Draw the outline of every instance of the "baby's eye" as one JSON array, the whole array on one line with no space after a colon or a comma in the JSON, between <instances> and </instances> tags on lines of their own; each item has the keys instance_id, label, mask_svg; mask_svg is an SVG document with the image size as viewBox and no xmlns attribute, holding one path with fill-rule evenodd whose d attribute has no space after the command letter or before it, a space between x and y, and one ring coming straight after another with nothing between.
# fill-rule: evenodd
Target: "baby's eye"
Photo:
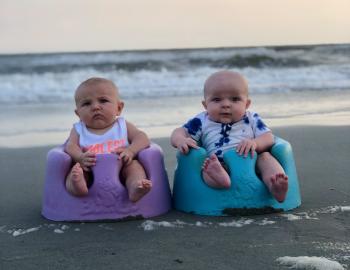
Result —
<instances>
[{"instance_id":1,"label":"baby's eye","mask_svg":"<svg viewBox=\"0 0 350 270\"><path fill-rule=\"evenodd\" d=\"M240 101L241 100L240 97L231 97L231 101L236 102Z\"/></svg>"},{"instance_id":2,"label":"baby's eye","mask_svg":"<svg viewBox=\"0 0 350 270\"><path fill-rule=\"evenodd\" d=\"M105 103L109 102L109 100L105 98L101 98L99 101L101 102L99 103Z\"/></svg>"},{"instance_id":3,"label":"baby's eye","mask_svg":"<svg viewBox=\"0 0 350 270\"><path fill-rule=\"evenodd\" d=\"M211 99L213 100L211 101L215 102L219 102L220 100L220 98L215 97Z\"/></svg>"},{"instance_id":4,"label":"baby's eye","mask_svg":"<svg viewBox=\"0 0 350 270\"><path fill-rule=\"evenodd\" d=\"M84 101L81 105L82 107L87 106L88 106L92 103L88 101L85 102Z\"/></svg>"}]
</instances>

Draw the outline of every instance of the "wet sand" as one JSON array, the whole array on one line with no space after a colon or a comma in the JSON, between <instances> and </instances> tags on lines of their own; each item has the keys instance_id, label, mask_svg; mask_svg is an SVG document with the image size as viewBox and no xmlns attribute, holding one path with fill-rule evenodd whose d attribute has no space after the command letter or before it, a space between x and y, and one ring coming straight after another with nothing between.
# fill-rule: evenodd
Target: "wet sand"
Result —
<instances>
[{"instance_id":1,"label":"wet sand","mask_svg":"<svg viewBox=\"0 0 350 270\"><path fill-rule=\"evenodd\" d=\"M346 270L350 265L350 189L349 178L350 170L349 161L350 145L349 140L350 126L293 126L273 129L275 134L289 141L292 145L298 173L302 200L302 206L288 213L240 217L215 217L197 216L173 210L162 216L151 219L117 222L73 223L53 222L41 217L41 202L45 170L46 155L51 146L28 148L0 148L1 187L0 192L0 269L202 269L285 269L275 260L284 256L311 256L324 257L340 262ZM176 164L175 151L170 145L167 138L153 140L164 149L166 166L172 186L173 171Z\"/></svg>"}]
</instances>

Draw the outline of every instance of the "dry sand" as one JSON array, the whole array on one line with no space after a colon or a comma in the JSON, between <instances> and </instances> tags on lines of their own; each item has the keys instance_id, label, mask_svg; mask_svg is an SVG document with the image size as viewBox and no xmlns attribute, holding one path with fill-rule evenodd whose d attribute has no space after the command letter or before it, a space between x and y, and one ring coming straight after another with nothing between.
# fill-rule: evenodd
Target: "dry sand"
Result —
<instances>
[{"instance_id":1,"label":"dry sand","mask_svg":"<svg viewBox=\"0 0 350 270\"><path fill-rule=\"evenodd\" d=\"M274 129L275 134L289 141L292 145L296 162L302 196L302 206L288 213L243 217L210 217L190 215L173 210L162 216L150 219L120 222L72 223L57 223L46 220L40 215L46 154L52 146L14 149L0 148L1 179L0 198L0 269L176 269L286 269L278 263L277 258L285 256L323 256L342 263L346 270L350 265L350 185L349 180L350 126L318 127L296 126ZM174 151L166 139L153 140L164 149L166 166L171 183L176 160Z\"/></svg>"}]
</instances>

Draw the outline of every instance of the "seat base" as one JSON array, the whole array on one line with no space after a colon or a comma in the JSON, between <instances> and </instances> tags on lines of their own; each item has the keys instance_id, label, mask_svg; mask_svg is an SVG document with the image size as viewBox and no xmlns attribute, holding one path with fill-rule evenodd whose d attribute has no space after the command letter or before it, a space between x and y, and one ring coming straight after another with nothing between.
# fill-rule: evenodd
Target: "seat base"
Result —
<instances>
[{"instance_id":1,"label":"seat base","mask_svg":"<svg viewBox=\"0 0 350 270\"><path fill-rule=\"evenodd\" d=\"M202 178L201 173L201 167L207 155L206 151L202 148L198 149L192 149L188 155L183 155L179 151L177 155L178 163L174 177L174 182L173 195L175 208L182 211L195 214L219 216L232 215L239 215L262 214L289 210L300 206L301 202L298 180L291 146L287 141L276 137L274 146L272 148L271 153L281 164L289 178L289 183L287 195L285 201L280 203L273 198L263 182L258 177L255 172L255 165L257 157L256 153L253 158L245 158L239 155L233 150L225 153L224 160L230 170L231 186L229 189L215 189L207 185Z\"/></svg>"},{"instance_id":2,"label":"seat base","mask_svg":"<svg viewBox=\"0 0 350 270\"><path fill-rule=\"evenodd\" d=\"M87 196L81 197L76 197L67 192L65 186L65 179L70 170L72 165L72 161L70 156L64 152L63 146L57 147L49 151L47 159L46 175L42 207L42 215L49 220L58 221L83 221L106 220L118 220L128 218L146 218L160 215L168 212L171 208L171 194L167 174L164 167L164 163L162 151L158 145L153 144L148 148L143 150L138 154L138 159L145 169L147 176L152 182L152 190L134 204L128 198L128 194L126 188L120 183L119 176L121 165L116 155L112 154L103 154L97 155L97 160L96 164L93 168L94 181Z\"/></svg>"}]
</instances>

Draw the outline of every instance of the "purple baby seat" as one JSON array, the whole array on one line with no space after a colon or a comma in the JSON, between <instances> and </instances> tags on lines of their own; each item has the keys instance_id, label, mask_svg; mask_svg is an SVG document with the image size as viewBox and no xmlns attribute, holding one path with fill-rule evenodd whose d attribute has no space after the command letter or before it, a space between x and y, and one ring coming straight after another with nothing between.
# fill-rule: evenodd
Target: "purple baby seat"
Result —
<instances>
[{"instance_id":1,"label":"purple baby seat","mask_svg":"<svg viewBox=\"0 0 350 270\"><path fill-rule=\"evenodd\" d=\"M72 160L70 156L64 152L64 146L55 147L48 152L47 159L46 175L42 209L42 215L49 220L58 221L81 221L104 220L117 220L127 218L136 217L147 218L163 214L169 211L171 207L171 194L167 174L165 170L162 149L156 144L152 143L150 147L141 151L138 155L138 159L145 169L147 176L152 182L152 190L134 204L128 198L128 194L125 186L121 184L118 176L121 168L121 163L115 154L98 154L96 164L92 169L94 177L94 181L87 196L81 197L76 197L67 192L65 186L65 179L72 165Z\"/></svg>"}]
</instances>

